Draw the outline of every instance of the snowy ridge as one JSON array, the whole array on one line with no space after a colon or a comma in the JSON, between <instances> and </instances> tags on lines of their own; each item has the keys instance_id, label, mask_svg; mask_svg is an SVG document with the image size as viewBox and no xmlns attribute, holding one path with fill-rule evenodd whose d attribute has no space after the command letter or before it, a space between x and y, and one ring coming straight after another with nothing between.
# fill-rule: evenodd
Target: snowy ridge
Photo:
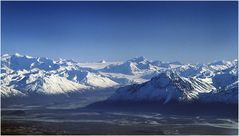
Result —
<instances>
[{"instance_id":1,"label":"snowy ridge","mask_svg":"<svg viewBox=\"0 0 239 136\"><path fill-rule=\"evenodd\" d=\"M225 90L220 90L216 89L213 85L202 80L194 77L190 77L188 78L182 77L177 74L173 72L168 72L157 75L159 76L153 78L149 81L145 83L141 84L130 85L125 87L120 88L107 100L112 101L160 101L165 104L171 102L218 102L233 103L237 103L238 97L238 80L234 83L227 86Z\"/></svg>"},{"instance_id":2,"label":"snowy ridge","mask_svg":"<svg viewBox=\"0 0 239 136\"><path fill-rule=\"evenodd\" d=\"M125 62L121 64L115 65L110 65L104 68L102 71L106 72L115 73L120 73L128 75L133 75L138 73L142 73L146 71L157 71L158 69L158 67L153 65L152 62L148 61L145 57L136 57L138 58L134 58Z\"/></svg>"},{"instance_id":3,"label":"snowy ridge","mask_svg":"<svg viewBox=\"0 0 239 136\"><path fill-rule=\"evenodd\" d=\"M81 92L88 89L103 88L117 86L119 84L102 75L93 69L91 68L80 67L80 65L72 60L67 60L61 59L56 61L47 58L39 57L33 57L21 55L17 53L18 54L10 55L6 54L1 56L1 94L3 97L18 96L22 96L34 93L41 94L62 94L72 92Z\"/></svg>"},{"instance_id":4,"label":"snowy ridge","mask_svg":"<svg viewBox=\"0 0 239 136\"><path fill-rule=\"evenodd\" d=\"M25 94L20 92L20 91L17 90L10 87L5 86L1 85L1 96L4 97L20 96L25 96Z\"/></svg>"},{"instance_id":5,"label":"snowy ridge","mask_svg":"<svg viewBox=\"0 0 239 136\"><path fill-rule=\"evenodd\" d=\"M161 100L165 103L172 101L195 101L203 99L208 100L207 97L215 97L209 99L215 101L232 99L235 100L235 94L237 94L238 84L238 60L228 61L219 61L207 64L183 64L179 62L148 61L144 56L131 59L125 62L111 62L103 61L92 63L79 63L73 60L68 60L62 59L56 60L52 60L48 58L40 57L34 57L18 54L10 55L6 54L1 56L1 94L3 97L20 96L26 96L33 93L44 94L62 94L72 92L81 92L89 89L93 89L113 87L121 87L118 92L109 99L116 100L120 98L124 99L145 100ZM226 93L229 98L218 98L225 95Z\"/></svg>"},{"instance_id":6,"label":"snowy ridge","mask_svg":"<svg viewBox=\"0 0 239 136\"><path fill-rule=\"evenodd\" d=\"M124 101L163 101L163 103L167 103L171 101L190 101L199 100L200 98L199 99L200 94L213 92L217 89L216 88L209 84L199 79L193 78L188 78L182 77L175 73L171 72L165 72L167 73L162 73L158 75L159 76L153 78L149 81L145 83L141 84L137 84L130 86L125 87L118 89L114 95L113 96L108 99L116 102L117 100Z\"/></svg>"},{"instance_id":7,"label":"snowy ridge","mask_svg":"<svg viewBox=\"0 0 239 136\"><path fill-rule=\"evenodd\" d=\"M87 87L83 85L70 81L62 77L56 75L50 74L46 72L35 68L30 71L22 70L24 71L17 71L11 74L12 75L7 75L6 77L1 80L1 84L3 84L14 89L14 90L18 90L25 94L34 92L46 94L55 94L64 93L70 91L78 90L87 89Z\"/></svg>"}]
</instances>

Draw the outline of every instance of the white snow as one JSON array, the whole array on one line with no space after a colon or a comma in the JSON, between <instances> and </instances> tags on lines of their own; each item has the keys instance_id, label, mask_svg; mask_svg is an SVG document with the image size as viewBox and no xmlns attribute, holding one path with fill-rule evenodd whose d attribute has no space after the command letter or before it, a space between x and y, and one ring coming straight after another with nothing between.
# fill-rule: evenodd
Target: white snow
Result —
<instances>
[{"instance_id":1,"label":"white snow","mask_svg":"<svg viewBox=\"0 0 239 136\"><path fill-rule=\"evenodd\" d=\"M229 97L220 98L222 101L230 99L234 100L235 93L237 94L236 88L238 84L238 60L228 61L218 61L207 64L182 64L178 62L149 61L144 57L139 57L131 59L125 62L107 62L103 60L100 62L79 63L72 60L58 59L60 60L52 60L48 58L40 57L33 57L16 53L15 55L11 55L5 54L1 56L1 92L2 96L7 97L21 95L27 95L30 93L55 94L73 92L81 92L88 89L92 89L114 87L118 87L127 86L120 89L112 98L142 100L165 100L165 104L175 99L176 100L183 101L187 100L191 101L203 98L208 100L207 96L214 101L219 101L219 98L225 95ZM174 75L170 75L171 74L173 70ZM140 85L131 85L136 83Z\"/></svg>"},{"instance_id":2,"label":"white snow","mask_svg":"<svg viewBox=\"0 0 239 136\"><path fill-rule=\"evenodd\" d=\"M25 96L25 94L20 92L20 91L17 90L10 87L5 86L1 85L1 90L0 88L1 94L1 96L4 97L21 96Z\"/></svg>"},{"instance_id":3,"label":"white snow","mask_svg":"<svg viewBox=\"0 0 239 136\"><path fill-rule=\"evenodd\" d=\"M166 72L168 73L163 73L158 76L153 78L149 81L143 84L129 86L121 88L111 97L108 99L113 101L118 100L123 100L144 101L163 100L165 104L172 100L179 101L191 101L199 98L200 93L208 93L214 91L215 89L216 88L211 85L201 80L194 78L189 78L181 77L175 73L174 73Z\"/></svg>"},{"instance_id":4,"label":"white snow","mask_svg":"<svg viewBox=\"0 0 239 136\"><path fill-rule=\"evenodd\" d=\"M79 63L79 66L82 67L96 69L101 69L107 66L112 65L116 65L121 63L123 62L107 62L103 63L91 62L87 62L83 63Z\"/></svg>"}]
</instances>

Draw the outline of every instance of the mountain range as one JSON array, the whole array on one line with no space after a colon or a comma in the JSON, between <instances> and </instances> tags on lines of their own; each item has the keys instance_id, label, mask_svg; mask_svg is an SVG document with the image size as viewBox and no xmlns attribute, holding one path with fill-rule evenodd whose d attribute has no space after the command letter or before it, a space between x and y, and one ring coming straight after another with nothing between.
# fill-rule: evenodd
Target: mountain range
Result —
<instances>
[{"instance_id":1,"label":"mountain range","mask_svg":"<svg viewBox=\"0 0 239 136\"><path fill-rule=\"evenodd\" d=\"M193 102L197 101L204 102L214 102L237 103L238 95L238 60L226 61L217 61L206 64L185 64L178 62L172 62L152 61L148 60L144 57L138 57L128 60L125 62L111 62L101 61L97 63L79 63L75 61L62 59L57 60L41 57L33 57L25 55L21 55L16 53L17 54L11 55L5 54L1 56L1 95L3 98L17 96L30 96L31 94L48 95L62 94L82 92L89 90L97 90L100 88L118 88L116 92L107 100L109 101L160 101L165 104L172 102Z\"/></svg>"}]
</instances>

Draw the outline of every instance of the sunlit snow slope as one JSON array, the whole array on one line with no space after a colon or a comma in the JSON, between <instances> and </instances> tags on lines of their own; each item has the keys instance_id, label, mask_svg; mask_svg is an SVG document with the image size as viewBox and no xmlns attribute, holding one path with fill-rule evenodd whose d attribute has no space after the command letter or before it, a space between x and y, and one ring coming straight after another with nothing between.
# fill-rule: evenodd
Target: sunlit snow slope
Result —
<instances>
[{"instance_id":1,"label":"sunlit snow slope","mask_svg":"<svg viewBox=\"0 0 239 136\"><path fill-rule=\"evenodd\" d=\"M54 60L42 57L34 57L18 54L11 55L5 54L1 56L1 94L3 97L20 96L27 96L31 94L40 94L44 95L61 94L76 92L81 92L89 90L97 90L101 88L122 87L109 99L112 100L128 99L133 100L161 100L165 103L172 101L192 101L202 99L205 101L231 101L235 102L237 91L238 79L238 60L228 61L217 61L207 64L183 64L179 62L172 62L152 61L148 60L144 57L138 57L128 60L125 62L108 62L104 60L92 63L79 63L75 61L62 59ZM227 97L222 97L226 95Z\"/></svg>"}]
</instances>

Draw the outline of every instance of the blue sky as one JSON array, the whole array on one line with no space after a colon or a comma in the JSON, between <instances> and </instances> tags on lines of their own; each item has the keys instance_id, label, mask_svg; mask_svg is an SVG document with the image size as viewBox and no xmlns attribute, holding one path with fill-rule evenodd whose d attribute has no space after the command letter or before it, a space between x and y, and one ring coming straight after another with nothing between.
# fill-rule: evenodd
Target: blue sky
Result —
<instances>
[{"instance_id":1,"label":"blue sky","mask_svg":"<svg viewBox=\"0 0 239 136\"><path fill-rule=\"evenodd\" d=\"M13 54L17 52L23 54L34 56L43 56L55 59L59 57L69 59L74 59L80 61L97 61L103 59L110 61L121 60L126 60L136 56L144 56L149 59L153 60L172 61L180 61L186 63L198 63L224 59L228 60L237 58L237 26L238 22L237 13L237 1L233 2L2 2L2 54L6 53Z\"/></svg>"}]
</instances>

